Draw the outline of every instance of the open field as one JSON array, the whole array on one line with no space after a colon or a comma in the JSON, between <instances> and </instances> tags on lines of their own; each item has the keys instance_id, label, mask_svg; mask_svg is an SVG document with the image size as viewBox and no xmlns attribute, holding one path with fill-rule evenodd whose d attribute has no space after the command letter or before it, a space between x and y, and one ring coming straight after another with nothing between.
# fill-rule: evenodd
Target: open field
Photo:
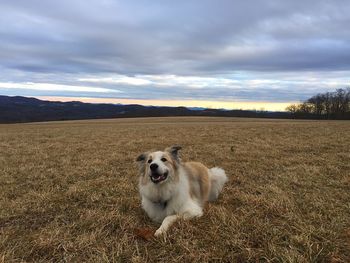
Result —
<instances>
[{"instance_id":1,"label":"open field","mask_svg":"<svg viewBox=\"0 0 350 263\"><path fill-rule=\"evenodd\" d=\"M0 261L7 262L167 262L258 262L350 262L350 121L300 121L217 118L145 118L0 125ZM207 206L203 217L187 222L179 221L170 229L166 238L145 241L134 236L134 229L138 227L156 227L141 210L137 187L137 170L134 160L139 153L152 149L162 149L173 144L183 145L182 159L201 161L209 166L221 166L226 170L230 179L218 201Z\"/></svg>"}]
</instances>

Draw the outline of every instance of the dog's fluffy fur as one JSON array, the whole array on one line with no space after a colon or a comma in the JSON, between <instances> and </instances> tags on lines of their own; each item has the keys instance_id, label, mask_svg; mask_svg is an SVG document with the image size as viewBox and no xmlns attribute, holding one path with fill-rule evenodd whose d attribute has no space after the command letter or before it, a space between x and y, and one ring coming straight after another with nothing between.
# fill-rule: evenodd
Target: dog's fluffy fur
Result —
<instances>
[{"instance_id":1,"label":"dog's fluffy fur","mask_svg":"<svg viewBox=\"0 0 350 263\"><path fill-rule=\"evenodd\" d=\"M182 148L179 146L172 146L163 151L149 152L144 153L137 157L137 161L139 165L140 176L139 181L139 189L142 200L142 206L150 218L155 221L161 223L161 225L154 234L158 236L166 232L172 223L173 223L180 217L187 219L203 216L203 207L206 201L212 201L216 200L226 181L227 177L223 169L216 167L210 169L198 162L181 162L177 152Z\"/></svg>"}]
</instances>

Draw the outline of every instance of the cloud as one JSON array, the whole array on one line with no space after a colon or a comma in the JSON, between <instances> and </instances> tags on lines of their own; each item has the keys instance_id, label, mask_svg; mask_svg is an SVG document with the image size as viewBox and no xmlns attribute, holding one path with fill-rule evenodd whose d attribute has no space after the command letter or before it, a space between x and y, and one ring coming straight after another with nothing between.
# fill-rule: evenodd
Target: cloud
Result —
<instances>
[{"instance_id":1,"label":"cloud","mask_svg":"<svg viewBox=\"0 0 350 263\"><path fill-rule=\"evenodd\" d=\"M62 91L83 92L95 92L99 93L104 92L109 92L118 93L121 91L109 89L96 87L79 86L65 85L60 84L44 83L34 83L30 82L24 83L8 83L0 82L0 88L13 89L24 89L33 90L54 91Z\"/></svg>"},{"instance_id":2,"label":"cloud","mask_svg":"<svg viewBox=\"0 0 350 263\"><path fill-rule=\"evenodd\" d=\"M152 83L152 82L146 79L137 77L129 77L127 76L118 75L110 77L95 78L97 77L91 78L81 78L77 80L83 82L101 83L105 83L122 84L133 85L137 86L142 85L148 85Z\"/></svg>"},{"instance_id":3,"label":"cloud","mask_svg":"<svg viewBox=\"0 0 350 263\"><path fill-rule=\"evenodd\" d=\"M11 95L56 96L88 97L95 98L130 98L144 100L198 100L209 101L216 100L224 102L232 101L239 102L293 102L302 100L320 92L331 90L344 86L349 79L341 77L345 73L341 72L324 74L324 73L317 74L306 71L303 76L299 74L271 73L252 73L242 72L229 76L217 76L213 77L197 76L153 75L138 75L131 77L122 75L104 74L91 77L90 75L62 74L59 79L52 75L31 78L31 82L22 82L18 83L8 82L1 82L0 87L6 94ZM51 79L52 83L41 83L36 80L41 78ZM30 77L20 76L19 79L25 79ZM322 85L318 82L323 78ZM76 83L74 86L68 83Z\"/></svg>"},{"instance_id":4,"label":"cloud","mask_svg":"<svg viewBox=\"0 0 350 263\"><path fill-rule=\"evenodd\" d=\"M19 94L25 89L30 93L42 95L52 94L69 95L81 92L90 96L110 97L119 96L142 98L155 97L159 98L198 99L287 101L304 99L316 92L339 88L350 83L350 15L350 2L345 0L278 1L274 0L259 1L247 0L231 1L227 0L215 1L206 0L196 1L165 1L159 0L149 1L79 0L75 1L3 0L0 4L0 83L38 83L37 89L33 85L16 89ZM0 93L9 93L10 87L0 86ZM11 87L11 94L16 90Z\"/></svg>"}]
</instances>

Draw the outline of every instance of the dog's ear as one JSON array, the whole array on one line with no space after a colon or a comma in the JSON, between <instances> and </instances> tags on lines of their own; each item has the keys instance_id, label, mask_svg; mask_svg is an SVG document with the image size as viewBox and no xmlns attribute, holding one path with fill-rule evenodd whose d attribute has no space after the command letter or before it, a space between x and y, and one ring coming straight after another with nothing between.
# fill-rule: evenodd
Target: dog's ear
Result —
<instances>
[{"instance_id":1,"label":"dog's ear","mask_svg":"<svg viewBox=\"0 0 350 263\"><path fill-rule=\"evenodd\" d=\"M136 159L137 162L144 162L145 161L147 157L147 153L143 153L139 155Z\"/></svg>"},{"instance_id":2,"label":"dog's ear","mask_svg":"<svg viewBox=\"0 0 350 263\"><path fill-rule=\"evenodd\" d=\"M137 166L138 166L140 175L144 174L146 167L145 169L145 164L148 157L149 152L146 152L141 154L136 158Z\"/></svg>"},{"instance_id":3,"label":"dog's ear","mask_svg":"<svg viewBox=\"0 0 350 263\"><path fill-rule=\"evenodd\" d=\"M180 160L180 159L178 155L178 151L182 149L182 147L177 145L176 145L166 148L166 152L167 151L170 153L174 160L176 160L178 163Z\"/></svg>"}]
</instances>

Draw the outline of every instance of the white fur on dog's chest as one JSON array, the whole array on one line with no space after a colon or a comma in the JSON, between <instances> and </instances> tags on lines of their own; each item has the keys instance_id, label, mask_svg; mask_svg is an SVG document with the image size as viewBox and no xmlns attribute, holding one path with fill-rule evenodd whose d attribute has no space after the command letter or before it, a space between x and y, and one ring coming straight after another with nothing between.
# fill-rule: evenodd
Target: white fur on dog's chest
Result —
<instances>
[{"instance_id":1,"label":"white fur on dog's chest","mask_svg":"<svg viewBox=\"0 0 350 263\"><path fill-rule=\"evenodd\" d=\"M164 185L158 185L151 183L144 185L140 188L140 192L142 199L142 206L152 220L160 222L167 216L179 213L182 209L189 197L189 189L188 182L186 176L181 175L178 182L169 182ZM160 205L160 202L167 202L166 206Z\"/></svg>"},{"instance_id":2,"label":"white fur on dog's chest","mask_svg":"<svg viewBox=\"0 0 350 263\"><path fill-rule=\"evenodd\" d=\"M159 202L164 202L170 200L175 194L176 196L176 190L171 183L165 185L159 186L158 186L151 182L149 182L149 183L141 188L140 187L140 192L141 196L145 197L151 201L156 203Z\"/></svg>"}]
</instances>

